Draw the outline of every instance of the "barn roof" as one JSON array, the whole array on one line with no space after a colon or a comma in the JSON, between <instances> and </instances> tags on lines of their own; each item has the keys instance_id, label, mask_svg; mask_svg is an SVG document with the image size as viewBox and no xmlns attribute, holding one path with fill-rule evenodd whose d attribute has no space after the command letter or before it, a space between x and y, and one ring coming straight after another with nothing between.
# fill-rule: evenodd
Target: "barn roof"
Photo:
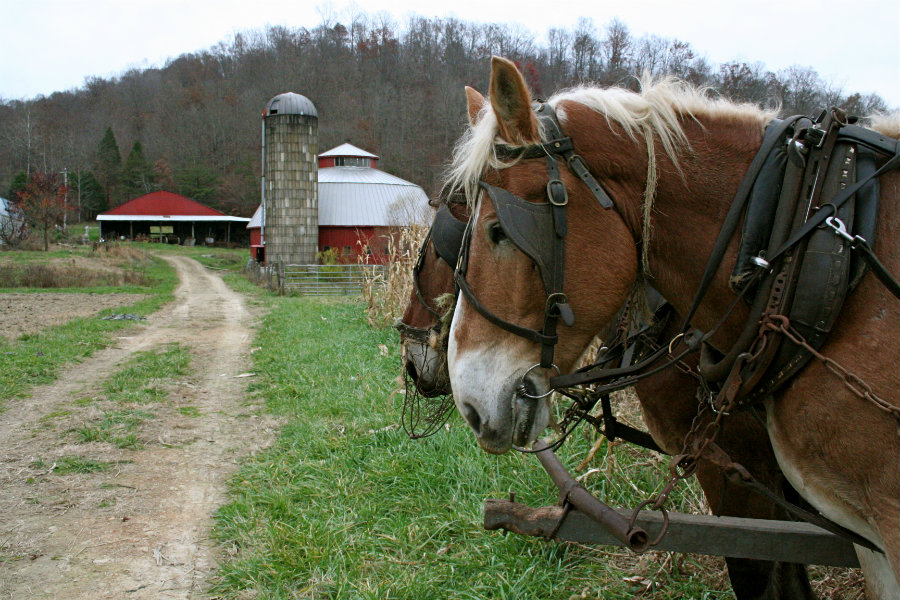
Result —
<instances>
[{"instance_id":1,"label":"barn roof","mask_svg":"<svg viewBox=\"0 0 900 600\"><path fill-rule=\"evenodd\" d=\"M409 225L409 216L423 206L427 206L428 199L423 189L417 185L373 168L357 167L331 167L318 170L319 192L319 226L392 226Z\"/></svg>"},{"instance_id":2,"label":"barn roof","mask_svg":"<svg viewBox=\"0 0 900 600\"><path fill-rule=\"evenodd\" d=\"M349 143L344 143L332 149L322 153L318 156L323 157L361 157L378 159L378 156L363 150Z\"/></svg>"},{"instance_id":3,"label":"barn roof","mask_svg":"<svg viewBox=\"0 0 900 600\"><path fill-rule=\"evenodd\" d=\"M376 169L360 167L332 167L319 169L318 174L318 225L355 227L376 226L405 226L428 210L428 198L424 191L417 185ZM259 228L262 224L262 207L259 206L246 228Z\"/></svg>"},{"instance_id":4,"label":"barn roof","mask_svg":"<svg viewBox=\"0 0 900 600\"><path fill-rule=\"evenodd\" d=\"M111 210L98 215L97 220L123 221L128 220L138 221L147 220L197 221L235 221L246 222L250 219L229 216L181 195L165 191L156 191L136 198Z\"/></svg>"},{"instance_id":5,"label":"barn roof","mask_svg":"<svg viewBox=\"0 0 900 600\"><path fill-rule=\"evenodd\" d=\"M249 229L252 228L261 228L262 224L262 204L257 208L246 227Z\"/></svg>"}]
</instances>

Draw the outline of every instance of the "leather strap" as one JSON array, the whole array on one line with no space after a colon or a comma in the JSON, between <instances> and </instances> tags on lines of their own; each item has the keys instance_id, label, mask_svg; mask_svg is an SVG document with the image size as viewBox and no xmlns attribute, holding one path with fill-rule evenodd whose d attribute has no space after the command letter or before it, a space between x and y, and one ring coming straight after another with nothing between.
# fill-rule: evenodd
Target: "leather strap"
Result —
<instances>
[{"instance_id":1,"label":"leather strap","mask_svg":"<svg viewBox=\"0 0 900 600\"><path fill-rule=\"evenodd\" d=\"M857 237L851 247L854 250L858 251L873 273L894 296L900 299L900 283L894 278L883 264L879 260L872 250L868 243L863 238Z\"/></svg>"},{"instance_id":2,"label":"leather strap","mask_svg":"<svg viewBox=\"0 0 900 600\"><path fill-rule=\"evenodd\" d=\"M896 154L880 168L865 179L857 181L854 185L849 186L829 202L823 205L822 209L813 214L803 227L794 234L774 253L768 259L770 263L779 258L789 249L806 236L814 229L824 223L827 218L833 216L838 208L842 205L871 180L877 178L891 170L900 168L900 154Z\"/></svg>"},{"instance_id":3,"label":"leather strap","mask_svg":"<svg viewBox=\"0 0 900 600\"><path fill-rule=\"evenodd\" d=\"M736 193L733 201L727 213L691 306L684 319L681 333L687 333L690 328L690 324L711 283L721 264L730 241L740 222L743 211L753 186L771 151L778 145L784 143L787 132L804 117L795 116L773 124L765 134L762 145L750 165L747 172Z\"/></svg>"}]
</instances>

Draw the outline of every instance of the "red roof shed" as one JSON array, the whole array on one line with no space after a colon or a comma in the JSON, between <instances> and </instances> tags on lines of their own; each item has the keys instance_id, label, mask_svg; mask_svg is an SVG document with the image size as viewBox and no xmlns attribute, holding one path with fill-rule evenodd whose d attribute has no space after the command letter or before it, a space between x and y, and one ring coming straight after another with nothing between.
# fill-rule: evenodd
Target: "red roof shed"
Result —
<instances>
[{"instance_id":1,"label":"red roof shed","mask_svg":"<svg viewBox=\"0 0 900 600\"><path fill-rule=\"evenodd\" d=\"M248 218L230 216L190 199L175 193L164 191L157 191L138 197L96 217L101 224L101 236L113 239L119 238L146 239L181 243L199 237L208 244L223 241L227 243L232 241L231 223L236 222L243 224L250 222ZM241 232L245 236L242 228L238 228L235 233Z\"/></svg>"},{"instance_id":2,"label":"red roof shed","mask_svg":"<svg viewBox=\"0 0 900 600\"><path fill-rule=\"evenodd\" d=\"M146 194L123 204L109 211L101 214L105 216L190 216L208 216L227 217L222 213L181 195L166 191L158 191Z\"/></svg>"}]
</instances>

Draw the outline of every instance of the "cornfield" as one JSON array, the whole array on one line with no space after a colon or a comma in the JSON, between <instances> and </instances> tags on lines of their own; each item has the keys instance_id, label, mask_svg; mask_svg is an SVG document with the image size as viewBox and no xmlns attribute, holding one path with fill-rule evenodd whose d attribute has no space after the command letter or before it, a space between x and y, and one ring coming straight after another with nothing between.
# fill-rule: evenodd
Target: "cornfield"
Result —
<instances>
[{"instance_id":1,"label":"cornfield","mask_svg":"<svg viewBox=\"0 0 900 600\"><path fill-rule=\"evenodd\" d=\"M420 225L412 225L392 234L388 241L388 255L394 257L383 273L367 277L363 287L363 295L367 304L367 319L371 325L391 325L403 315L412 291L413 269L418 257L419 250L426 237L428 228Z\"/></svg>"}]
</instances>

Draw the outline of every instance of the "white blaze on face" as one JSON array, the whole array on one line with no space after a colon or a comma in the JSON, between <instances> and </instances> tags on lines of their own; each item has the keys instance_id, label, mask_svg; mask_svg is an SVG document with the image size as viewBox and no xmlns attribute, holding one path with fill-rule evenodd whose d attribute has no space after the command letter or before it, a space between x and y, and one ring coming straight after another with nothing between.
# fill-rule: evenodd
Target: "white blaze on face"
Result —
<instances>
[{"instance_id":1,"label":"white blaze on face","mask_svg":"<svg viewBox=\"0 0 900 600\"><path fill-rule=\"evenodd\" d=\"M535 352L534 345L525 340L513 339L503 331L496 341L478 347L461 349L455 335L458 324L467 318L471 309L461 295L451 325L448 354L450 379L456 406L475 434L481 447L488 452L498 454L508 451L512 445L524 446L535 440L549 422L549 409L546 401L518 397L517 390L523 376L534 361L527 358ZM546 388L546 381L537 381L536 386Z\"/></svg>"}]
</instances>

